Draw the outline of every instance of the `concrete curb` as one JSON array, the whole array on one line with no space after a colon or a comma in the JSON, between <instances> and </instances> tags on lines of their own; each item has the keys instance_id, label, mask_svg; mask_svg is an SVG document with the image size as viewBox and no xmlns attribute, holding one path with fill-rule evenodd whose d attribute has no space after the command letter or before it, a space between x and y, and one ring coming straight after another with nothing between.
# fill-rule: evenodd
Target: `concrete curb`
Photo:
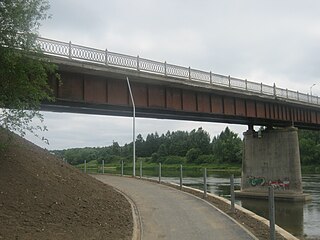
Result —
<instances>
[{"instance_id":1,"label":"concrete curb","mask_svg":"<svg viewBox=\"0 0 320 240\"><path fill-rule=\"evenodd\" d=\"M269 220L258 215L249 210L246 209L236 204L235 203L235 207L237 210L242 212L261 222L269 227ZM277 231L280 235L289 240L300 240L282 228L277 225L276 226L276 233ZM228 200L224 198L211 193L207 193L207 195L222 201L229 205L231 205L231 202ZM203 192L201 190L185 186L183 186L184 189L188 189L192 191L197 192L202 194ZM175 183L169 182L164 182L167 184L171 185L175 187L180 187L180 185ZM237 221L233 219L234 218L231 218L235 221Z\"/></svg>"},{"instance_id":2,"label":"concrete curb","mask_svg":"<svg viewBox=\"0 0 320 240\"><path fill-rule=\"evenodd\" d=\"M140 213L136 205L132 199L126 194L120 190L114 187L113 187L114 189L126 198L129 203L130 203L132 212L133 220L133 227L132 240L141 240L142 238L142 225Z\"/></svg>"}]
</instances>

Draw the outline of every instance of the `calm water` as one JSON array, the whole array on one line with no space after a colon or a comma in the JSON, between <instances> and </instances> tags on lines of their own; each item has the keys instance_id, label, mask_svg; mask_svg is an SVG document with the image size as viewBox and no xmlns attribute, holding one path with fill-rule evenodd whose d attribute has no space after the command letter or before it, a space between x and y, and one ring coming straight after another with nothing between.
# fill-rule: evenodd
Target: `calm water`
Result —
<instances>
[{"instance_id":1,"label":"calm water","mask_svg":"<svg viewBox=\"0 0 320 240\"><path fill-rule=\"evenodd\" d=\"M304 192L312 195L312 201L304 203L299 203L276 201L276 223L280 226L300 239L320 239L320 184L320 174L303 175L303 184ZM208 171L208 177L207 182L209 191L223 197L230 198L230 174L226 173ZM268 218L268 204L267 200L238 199L236 203L250 210L261 216ZM200 189L203 189L203 179L201 171L184 171L184 177L183 182L185 185ZM162 170L163 181L169 181L179 183L179 178L174 176L179 176L179 171L171 170ZM157 169L152 170L143 170L143 176L157 176ZM240 177L235 177L235 183L236 189L240 189ZM140 174L138 170L137 175Z\"/></svg>"}]
</instances>

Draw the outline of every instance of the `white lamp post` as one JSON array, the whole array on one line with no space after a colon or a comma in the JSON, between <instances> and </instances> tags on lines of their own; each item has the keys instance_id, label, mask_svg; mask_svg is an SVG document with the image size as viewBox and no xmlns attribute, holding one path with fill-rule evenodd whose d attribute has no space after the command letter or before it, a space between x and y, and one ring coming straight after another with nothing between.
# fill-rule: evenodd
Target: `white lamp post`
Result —
<instances>
[{"instance_id":1,"label":"white lamp post","mask_svg":"<svg viewBox=\"0 0 320 240\"><path fill-rule=\"evenodd\" d=\"M126 77L127 81L127 82L130 95L133 107L133 177L137 176L136 175L135 170L135 103L134 101L132 92L128 76L127 79Z\"/></svg>"},{"instance_id":2,"label":"white lamp post","mask_svg":"<svg viewBox=\"0 0 320 240\"><path fill-rule=\"evenodd\" d=\"M310 94L312 97L312 88L316 85L318 84L313 83L315 84L312 84L311 88L310 86Z\"/></svg>"}]
</instances>

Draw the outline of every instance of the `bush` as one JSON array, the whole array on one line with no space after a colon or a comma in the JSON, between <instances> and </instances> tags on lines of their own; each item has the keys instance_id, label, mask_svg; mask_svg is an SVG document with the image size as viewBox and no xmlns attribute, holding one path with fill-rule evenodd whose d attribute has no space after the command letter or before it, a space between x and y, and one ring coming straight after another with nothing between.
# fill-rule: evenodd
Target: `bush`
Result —
<instances>
[{"instance_id":1,"label":"bush","mask_svg":"<svg viewBox=\"0 0 320 240\"><path fill-rule=\"evenodd\" d=\"M175 156L168 156L164 158L164 163L167 164L185 164L186 162L186 161L185 157Z\"/></svg>"},{"instance_id":2,"label":"bush","mask_svg":"<svg viewBox=\"0 0 320 240\"><path fill-rule=\"evenodd\" d=\"M204 163L216 163L218 162L214 156L215 155L209 154L211 155L200 155L197 160L196 162L201 164Z\"/></svg>"},{"instance_id":3,"label":"bush","mask_svg":"<svg viewBox=\"0 0 320 240\"><path fill-rule=\"evenodd\" d=\"M200 157L201 151L197 148L191 148L186 154L186 156L187 162L192 163L196 163L198 159L199 155Z\"/></svg>"}]
</instances>

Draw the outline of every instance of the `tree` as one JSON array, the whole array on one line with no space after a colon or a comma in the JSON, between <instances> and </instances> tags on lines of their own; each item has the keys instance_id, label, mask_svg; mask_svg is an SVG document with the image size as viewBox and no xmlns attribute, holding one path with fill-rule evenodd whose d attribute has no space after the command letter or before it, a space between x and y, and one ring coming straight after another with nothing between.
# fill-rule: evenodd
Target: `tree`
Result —
<instances>
[{"instance_id":1,"label":"tree","mask_svg":"<svg viewBox=\"0 0 320 240\"><path fill-rule=\"evenodd\" d=\"M213 152L215 159L216 159L220 162L240 163L242 159L242 140L238 137L237 133L232 132L227 126L226 129L220 133L221 134L216 137L214 137L212 142L213 148Z\"/></svg>"},{"instance_id":2,"label":"tree","mask_svg":"<svg viewBox=\"0 0 320 240\"><path fill-rule=\"evenodd\" d=\"M299 130L299 141L300 149L301 161L302 165L315 165L320 164L320 131L303 130Z\"/></svg>"},{"instance_id":3,"label":"tree","mask_svg":"<svg viewBox=\"0 0 320 240\"><path fill-rule=\"evenodd\" d=\"M189 163L196 163L201 153L201 151L197 148L191 148L186 154L186 158Z\"/></svg>"},{"instance_id":4,"label":"tree","mask_svg":"<svg viewBox=\"0 0 320 240\"><path fill-rule=\"evenodd\" d=\"M203 154L209 154L211 149L210 148L210 137L209 133L204 130L200 127L196 132L195 129L191 131L189 135L190 143L190 147L199 149L202 155Z\"/></svg>"},{"instance_id":5,"label":"tree","mask_svg":"<svg viewBox=\"0 0 320 240\"><path fill-rule=\"evenodd\" d=\"M27 130L37 136L37 130L45 131L46 127L39 124L36 126L31 125L32 120L36 117L43 123L43 118L39 111L40 105L43 100L53 100L51 90L47 82L49 75L55 73L56 67L45 60L36 43L37 31L40 25L40 21L45 20L48 16L46 12L50 6L47 0L1 0L0 3L0 127L17 132L23 137Z\"/></svg>"}]
</instances>

